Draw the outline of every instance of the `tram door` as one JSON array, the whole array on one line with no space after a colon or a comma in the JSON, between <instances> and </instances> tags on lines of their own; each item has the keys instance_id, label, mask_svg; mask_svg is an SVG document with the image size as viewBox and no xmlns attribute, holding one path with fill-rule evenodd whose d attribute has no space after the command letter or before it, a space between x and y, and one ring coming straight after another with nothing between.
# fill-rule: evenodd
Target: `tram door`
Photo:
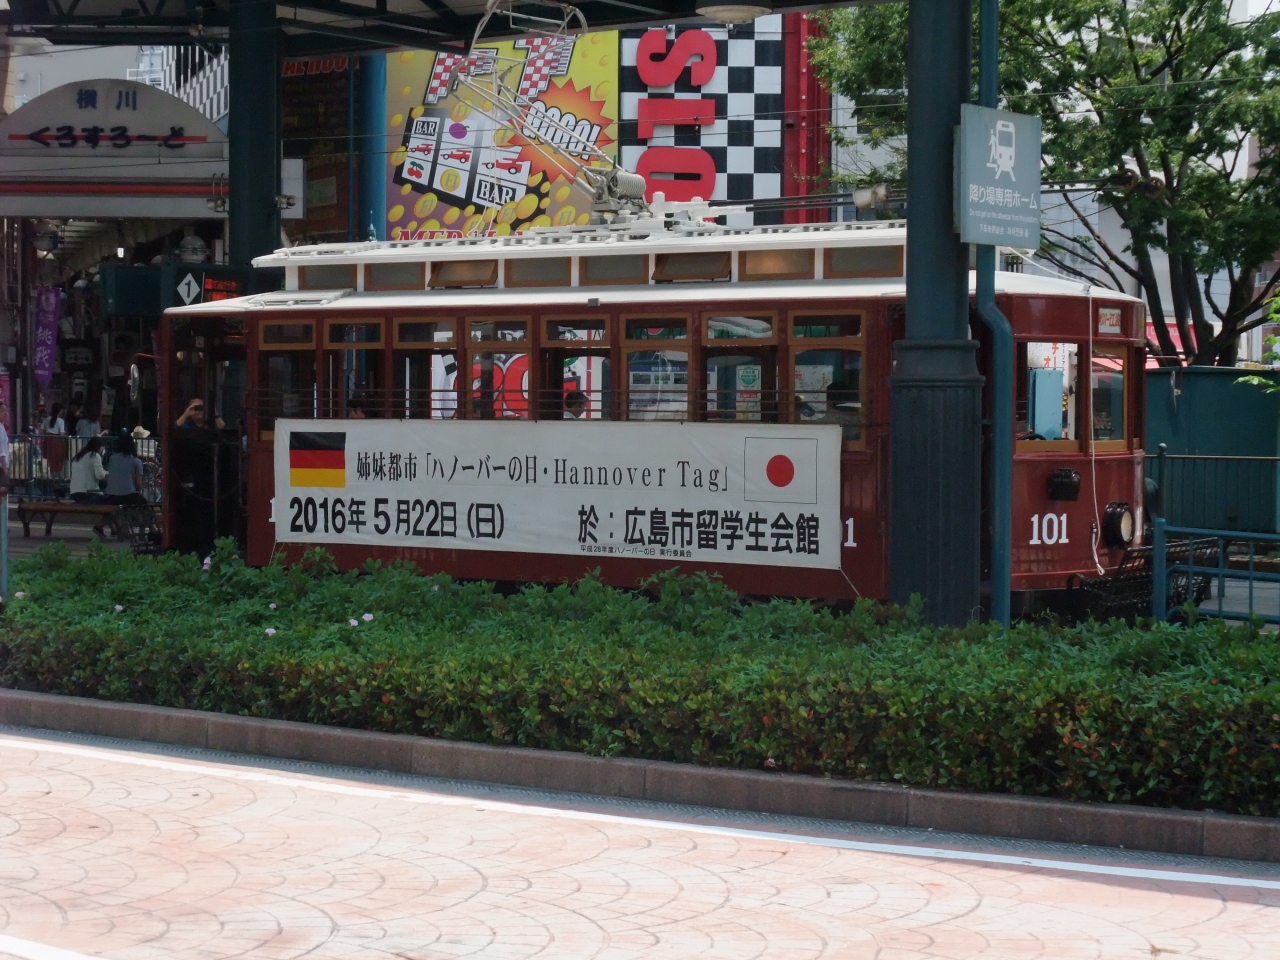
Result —
<instances>
[{"instance_id":1,"label":"tram door","mask_svg":"<svg viewBox=\"0 0 1280 960\"><path fill-rule=\"evenodd\" d=\"M778 422L780 405L777 372L777 317L772 314L760 314L747 316L703 314L704 363L703 395L700 399L700 412L708 421L739 421Z\"/></svg>"},{"instance_id":2,"label":"tram door","mask_svg":"<svg viewBox=\"0 0 1280 960\"><path fill-rule=\"evenodd\" d=\"M242 440L245 424L247 354L242 319L233 317L180 318L170 321L166 359L170 369L164 385L168 403L161 434L165 440L163 482L165 541L172 549L206 555L219 537L233 537L244 544L247 497ZM188 417L180 427L176 423L196 400L203 404L204 423Z\"/></svg>"},{"instance_id":3,"label":"tram door","mask_svg":"<svg viewBox=\"0 0 1280 960\"><path fill-rule=\"evenodd\" d=\"M608 318L604 316L588 317L544 318L542 362L538 407L540 419L589 420L616 420L618 412L613 381Z\"/></svg>"},{"instance_id":4,"label":"tram door","mask_svg":"<svg viewBox=\"0 0 1280 960\"><path fill-rule=\"evenodd\" d=\"M321 395L321 416L342 419L384 418L388 415L389 393L385 388L384 353L385 340L383 320L330 320L325 322L325 350L323 360L325 389Z\"/></svg>"}]
</instances>

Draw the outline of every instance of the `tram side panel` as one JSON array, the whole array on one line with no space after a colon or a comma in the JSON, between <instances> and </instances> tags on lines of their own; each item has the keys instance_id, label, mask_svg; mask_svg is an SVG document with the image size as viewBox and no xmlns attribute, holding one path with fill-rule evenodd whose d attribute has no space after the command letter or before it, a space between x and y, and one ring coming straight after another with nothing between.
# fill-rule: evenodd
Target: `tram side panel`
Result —
<instances>
[{"instance_id":1,"label":"tram side panel","mask_svg":"<svg viewBox=\"0 0 1280 960\"><path fill-rule=\"evenodd\" d=\"M1085 455L1021 456L1015 459L1012 546L1013 590L1018 591L1063 590L1072 574L1094 578L1113 571L1124 556L1124 547L1108 545L1105 532L1107 508L1112 504L1126 504L1134 512L1134 545L1141 545L1142 451L1132 453L1100 454L1095 459ZM1078 493L1072 493L1073 481L1058 479L1065 471L1079 476ZM1075 499L1062 499L1064 493Z\"/></svg>"},{"instance_id":2,"label":"tram side panel","mask_svg":"<svg viewBox=\"0 0 1280 960\"><path fill-rule=\"evenodd\" d=\"M341 569L357 569L370 559L411 562L427 574L442 572L458 578L524 582L575 582L595 570L611 585L632 589L651 576L676 566L686 573L704 572L720 576L727 586L745 594L760 596L792 596L833 599L883 596L882 537L875 513L877 486L875 462L870 456L854 460L846 453L842 456L840 548L842 568L835 570L747 564L716 564L682 561L592 557L546 553L488 551L351 544L324 544ZM250 513L248 559L251 565L265 565L277 552L290 562L298 562L311 545L301 543L278 543L275 534L278 524L288 522L288 505L275 498L272 521L272 500L275 496L274 443L260 441L249 446Z\"/></svg>"}]
</instances>

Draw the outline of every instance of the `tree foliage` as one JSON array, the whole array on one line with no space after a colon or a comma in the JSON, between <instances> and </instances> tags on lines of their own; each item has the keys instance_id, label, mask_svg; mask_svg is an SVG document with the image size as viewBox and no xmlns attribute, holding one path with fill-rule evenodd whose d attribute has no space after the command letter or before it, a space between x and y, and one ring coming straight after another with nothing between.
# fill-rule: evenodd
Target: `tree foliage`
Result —
<instances>
[{"instance_id":1,"label":"tree foliage","mask_svg":"<svg viewBox=\"0 0 1280 960\"><path fill-rule=\"evenodd\" d=\"M1276 292L1280 269L1264 270L1280 243L1280 12L1271 10L1248 21L1233 19L1231 0L1005 0L1000 11L1000 92L1005 109L1040 115L1044 133L1044 181L1063 186L1061 204L1071 214L1044 225L1040 254L1066 272L1122 289L1137 284L1145 296L1157 339L1151 349L1167 363L1234 364L1240 335L1267 320L1254 314ZM894 145L905 130L907 6L903 4L844 9L815 15L825 34L810 45L815 67L828 86L856 101L858 134L872 145ZM1118 250L1081 199L1096 190L1099 208L1113 211L1129 238ZM900 164L886 163L857 171L856 179L900 178ZM1160 256L1167 260L1172 297L1166 304L1154 265ZM1209 283L1214 274L1226 278L1226 296ZM1138 174L1122 185L1116 175L1128 169Z\"/></svg>"}]
</instances>

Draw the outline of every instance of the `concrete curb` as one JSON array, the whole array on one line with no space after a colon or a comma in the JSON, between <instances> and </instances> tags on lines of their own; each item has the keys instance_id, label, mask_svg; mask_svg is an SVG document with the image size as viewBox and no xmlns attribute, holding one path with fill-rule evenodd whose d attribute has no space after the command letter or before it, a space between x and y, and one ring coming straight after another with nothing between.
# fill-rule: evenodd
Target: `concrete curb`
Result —
<instances>
[{"instance_id":1,"label":"concrete curb","mask_svg":"<svg viewBox=\"0 0 1280 960\"><path fill-rule=\"evenodd\" d=\"M597 758L573 753L485 745L185 710L0 689L0 724L106 736L294 760L588 794L1011 838L1064 842L1247 860L1280 861L1280 819L1170 810L1116 804L1082 803L1005 795L950 792L794 775L710 768L672 762Z\"/></svg>"}]
</instances>

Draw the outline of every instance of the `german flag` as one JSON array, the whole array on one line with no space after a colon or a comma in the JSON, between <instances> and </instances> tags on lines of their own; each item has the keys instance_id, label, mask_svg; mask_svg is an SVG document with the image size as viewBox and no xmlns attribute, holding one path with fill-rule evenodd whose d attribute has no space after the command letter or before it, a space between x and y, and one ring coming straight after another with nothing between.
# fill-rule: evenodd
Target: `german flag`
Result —
<instances>
[{"instance_id":1,"label":"german flag","mask_svg":"<svg viewBox=\"0 0 1280 960\"><path fill-rule=\"evenodd\" d=\"M346 434L342 432L291 432L289 446L290 485L296 487L314 487L345 488L345 446Z\"/></svg>"}]
</instances>

